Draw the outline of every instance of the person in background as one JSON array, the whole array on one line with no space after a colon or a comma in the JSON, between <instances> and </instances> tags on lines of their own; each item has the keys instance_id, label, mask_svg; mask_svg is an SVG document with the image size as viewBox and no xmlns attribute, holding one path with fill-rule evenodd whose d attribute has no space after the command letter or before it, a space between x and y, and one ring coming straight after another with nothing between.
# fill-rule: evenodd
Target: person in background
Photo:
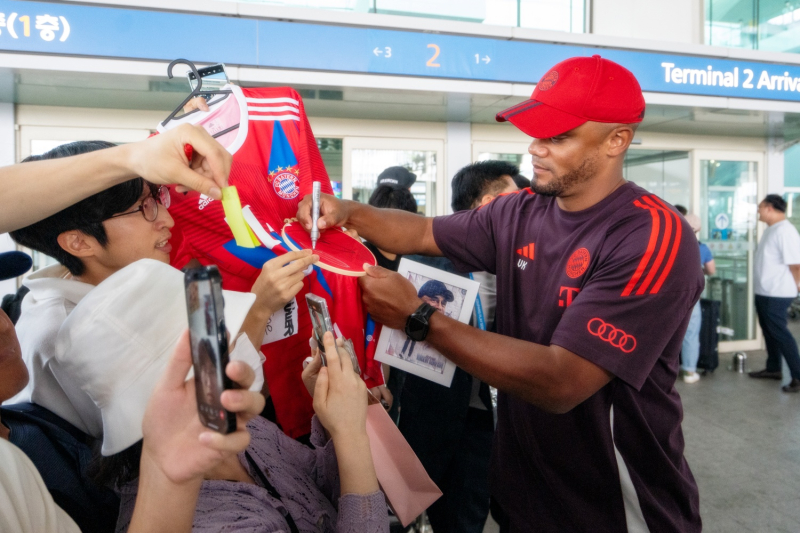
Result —
<instances>
[{"instance_id":1,"label":"person in background","mask_svg":"<svg viewBox=\"0 0 800 533\"><path fill-rule=\"evenodd\" d=\"M519 190L523 189L531 187L531 180L519 173L511 177Z\"/></svg>"},{"instance_id":2,"label":"person in background","mask_svg":"<svg viewBox=\"0 0 800 533\"><path fill-rule=\"evenodd\" d=\"M685 383L694 383L700 380L700 374L696 372L699 358L700 343L701 315L700 301L694 306L682 345L681 356L681 370L682 378ZM713 254L706 244L699 242L699 233L701 229L701 220L696 214L686 214L684 216L698 239L700 250L701 269L706 276L711 276L715 274L716 270ZM676 209L680 211L679 206L675 205Z\"/></svg>"},{"instance_id":3,"label":"person in background","mask_svg":"<svg viewBox=\"0 0 800 533\"><path fill-rule=\"evenodd\" d=\"M410 190L411 187L416 181L417 176L405 167L399 166L393 166L387 168L378 175L376 183L377 187L387 185L397 189L401 189Z\"/></svg>"},{"instance_id":4,"label":"person in background","mask_svg":"<svg viewBox=\"0 0 800 533\"><path fill-rule=\"evenodd\" d=\"M403 406L398 427L444 495L426 511L435 533L482 533L488 515L490 503L488 480L489 461L494 430L493 406L488 385L457 367L450 387L444 387L414 375L408 375L402 391ZM458 171L452 181L452 208L455 213L482 208L499 196L518 191L514 178L520 174L517 166L503 161L489 160L468 165ZM472 277L481 283L472 322L473 326L493 331L497 295L495 275L484 272L474 272ZM466 277L447 258L437 257L409 256L410 259ZM423 286L418 293L419 297L441 312L445 309L424 296ZM448 300L446 293L438 300ZM406 342L415 343L409 337Z\"/></svg>"},{"instance_id":5,"label":"person in background","mask_svg":"<svg viewBox=\"0 0 800 533\"><path fill-rule=\"evenodd\" d=\"M417 177L403 167L390 167L382 172L378 179L379 184L370 196L369 205L383 209L397 209L416 214L418 210L418 205L409 188ZM385 384L370 390L377 399L383 400L384 407L388 406L389 416L397 423L400 407L400 398L406 372L398 369L392 369L383 363L382 368L384 374ZM379 249L366 240L365 245L374 255L379 266L397 272L401 256Z\"/></svg>"},{"instance_id":6,"label":"person in background","mask_svg":"<svg viewBox=\"0 0 800 533\"><path fill-rule=\"evenodd\" d=\"M417 203L410 191L406 188L391 184L382 184L377 187L371 195L368 203L372 206L383 209L398 209L410 212L416 214L418 209ZM401 256L384 251L379 249L369 242L365 240L364 245L372 252L380 266L396 272L398 267ZM401 169L403 167L390 167Z\"/></svg>"},{"instance_id":7,"label":"person in background","mask_svg":"<svg viewBox=\"0 0 800 533\"><path fill-rule=\"evenodd\" d=\"M790 383L782 388L783 392L794 393L800 392L800 358L796 341L787 326L787 310L793 300L798 294L798 285L800 281L800 235L794 226L786 218L786 202L780 195L769 194L758 205L759 220L766 223L768 227L764 232L756 250L754 266L755 304L760 326L764 334L768 357L765 369L748 373L753 378L782 380L781 355L785 359L790 370L792 379Z\"/></svg>"},{"instance_id":8,"label":"person in background","mask_svg":"<svg viewBox=\"0 0 800 533\"><path fill-rule=\"evenodd\" d=\"M682 205L678 204L673 205L677 211L683 216L686 217L688 213L688 212L687 208Z\"/></svg>"}]
</instances>

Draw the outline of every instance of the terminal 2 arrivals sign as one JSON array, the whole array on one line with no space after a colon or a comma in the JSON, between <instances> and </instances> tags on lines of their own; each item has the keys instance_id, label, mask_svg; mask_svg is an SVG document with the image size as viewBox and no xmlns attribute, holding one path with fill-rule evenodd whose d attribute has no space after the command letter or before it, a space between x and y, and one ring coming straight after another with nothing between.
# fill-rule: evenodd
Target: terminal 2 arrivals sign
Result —
<instances>
[{"instance_id":1,"label":"terminal 2 arrivals sign","mask_svg":"<svg viewBox=\"0 0 800 533\"><path fill-rule=\"evenodd\" d=\"M780 97L781 93L800 93L800 73L793 67L791 74L788 68L782 69L777 65L777 71L784 70L782 74L774 74L775 68L766 68L766 64L759 67L750 63L743 62L743 67L738 66L738 62L732 61L727 61L728 70L715 69L713 65L708 65L706 69L690 68L681 68L679 59L678 62L662 62L661 66L664 70L664 83L677 86L698 87L717 87L737 89L744 91L761 91L775 99L793 99ZM731 68L730 64L737 65ZM743 68L748 65L752 68ZM741 94L746 97L751 95Z\"/></svg>"},{"instance_id":2,"label":"terminal 2 arrivals sign","mask_svg":"<svg viewBox=\"0 0 800 533\"><path fill-rule=\"evenodd\" d=\"M0 52L169 61L181 57L200 63L225 63L230 65L435 78L534 84L557 62L573 56L598 54L621 64L633 71L645 92L654 92L800 102L800 65L782 64L676 54L407 31L255 19L238 17L103 7L90 5L9 0L0 0Z\"/></svg>"}]
</instances>

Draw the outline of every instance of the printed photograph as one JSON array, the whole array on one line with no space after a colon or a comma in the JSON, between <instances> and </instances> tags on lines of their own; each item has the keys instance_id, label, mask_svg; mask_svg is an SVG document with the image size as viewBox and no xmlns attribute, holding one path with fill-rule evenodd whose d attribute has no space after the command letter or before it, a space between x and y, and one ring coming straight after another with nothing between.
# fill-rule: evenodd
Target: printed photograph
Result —
<instances>
[{"instance_id":1,"label":"printed photograph","mask_svg":"<svg viewBox=\"0 0 800 533\"><path fill-rule=\"evenodd\" d=\"M467 294L467 289L448 284L443 282L415 272L409 272L407 276L417 290L418 297L448 317L458 320ZM390 355L440 374L444 373L447 361L445 357L436 350L423 341L419 343L407 337L404 332L395 330L391 334L386 352Z\"/></svg>"},{"instance_id":2,"label":"printed photograph","mask_svg":"<svg viewBox=\"0 0 800 533\"><path fill-rule=\"evenodd\" d=\"M398 267L398 273L406 277L413 285L419 298L433 307L439 312L462 323L468 323L473 309L480 284L473 280L419 263L402 258ZM384 327L381 331L376 349L376 360L447 387L451 385L456 366L437 350L425 342L417 342L407 336L404 331Z\"/></svg>"}]
</instances>

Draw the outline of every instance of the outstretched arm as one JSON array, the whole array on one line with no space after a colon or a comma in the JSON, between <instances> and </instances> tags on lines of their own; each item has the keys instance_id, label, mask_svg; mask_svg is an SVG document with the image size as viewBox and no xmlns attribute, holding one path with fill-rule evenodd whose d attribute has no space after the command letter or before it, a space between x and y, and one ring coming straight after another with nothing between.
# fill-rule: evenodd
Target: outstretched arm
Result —
<instances>
[{"instance_id":1,"label":"outstretched arm","mask_svg":"<svg viewBox=\"0 0 800 533\"><path fill-rule=\"evenodd\" d=\"M359 235L382 250L397 254L419 254L431 256L441 256L442 252L437 246L433 236L432 223L433 219L394 209L380 209L354 201L340 200L333 196L322 194L320 204L320 216L317 227L322 231L335 226L343 226L357 231ZM297 218L307 230L311 231L311 196L307 195L301 202L298 208Z\"/></svg>"},{"instance_id":2,"label":"outstretched arm","mask_svg":"<svg viewBox=\"0 0 800 533\"><path fill-rule=\"evenodd\" d=\"M341 494L370 494L379 490L366 431L367 403L367 389L363 381L355 372L350 358L345 350L335 342L332 334L328 331L323 338L327 366L322 366L320 355L317 350L312 361L303 371L303 380L312 396L315 413L333 441L339 466Z\"/></svg>"},{"instance_id":3,"label":"outstretched arm","mask_svg":"<svg viewBox=\"0 0 800 533\"><path fill-rule=\"evenodd\" d=\"M0 168L0 214L0 234L32 224L109 187L140 176L155 184L179 184L218 199L222 198L220 188L226 186L231 164L231 155L201 127L182 125L163 134L138 142L65 158L24 163ZM195 153L190 162L184 150L186 144L192 145Z\"/></svg>"},{"instance_id":4,"label":"outstretched arm","mask_svg":"<svg viewBox=\"0 0 800 533\"><path fill-rule=\"evenodd\" d=\"M570 351L556 345L546 346L480 330L452 319L436 311L430 319L430 328L426 341L443 353L458 366L486 383L535 405L548 412L564 413L575 407L600 389L614 377L611 373ZM376 321L395 329L404 330L406 318L416 310L422 302L417 296L414 286L399 274L377 267L371 267L360 281L364 294L364 301L369 312Z\"/></svg>"}]
</instances>

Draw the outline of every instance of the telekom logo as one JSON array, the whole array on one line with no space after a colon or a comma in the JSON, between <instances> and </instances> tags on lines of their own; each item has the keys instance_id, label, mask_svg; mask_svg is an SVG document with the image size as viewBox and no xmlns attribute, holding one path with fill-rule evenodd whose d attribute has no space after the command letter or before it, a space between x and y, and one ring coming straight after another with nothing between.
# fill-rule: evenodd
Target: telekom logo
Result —
<instances>
[{"instance_id":1,"label":"telekom logo","mask_svg":"<svg viewBox=\"0 0 800 533\"><path fill-rule=\"evenodd\" d=\"M574 287L561 286L559 293L559 302L558 300L559 307L569 307L572 303L575 296L580 292L580 288Z\"/></svg>"}]
</instances>

